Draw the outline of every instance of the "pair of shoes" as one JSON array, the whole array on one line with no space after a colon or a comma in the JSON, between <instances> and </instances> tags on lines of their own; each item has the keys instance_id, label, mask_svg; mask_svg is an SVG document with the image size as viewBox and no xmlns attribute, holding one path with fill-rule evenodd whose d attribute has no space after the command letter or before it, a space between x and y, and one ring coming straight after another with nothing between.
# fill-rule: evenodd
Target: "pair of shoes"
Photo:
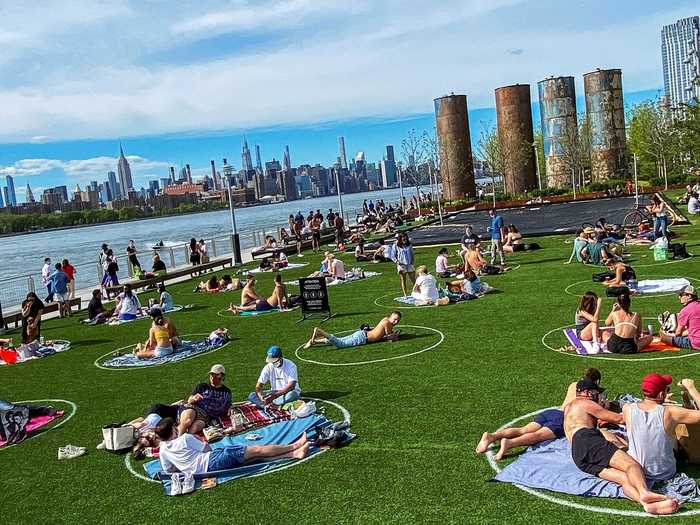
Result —
<instances>
[{"instance_id":1,"label":"pair of shoes","mask_svg":"<svg viewBox=\"0 0 700 525\"><path fill-rule=\"evenodd\" d=\"M195 481L192 474L186 474L174 473L171 477L171 485L170 496L184 495L193 492L195 489Z\"/></svg>"},{"instance_id":2,"label":"pair of shoes","mask_svg":"<svg viewBox=\"0 0 700 525\"><path fill-rule=\"evenodd\" d=\"M84 447L80 447L68 444L64 447L58 449L58 460L67 459L72 459L83 455L87 453L87 449Z\"/></svg>"}]
</instances>

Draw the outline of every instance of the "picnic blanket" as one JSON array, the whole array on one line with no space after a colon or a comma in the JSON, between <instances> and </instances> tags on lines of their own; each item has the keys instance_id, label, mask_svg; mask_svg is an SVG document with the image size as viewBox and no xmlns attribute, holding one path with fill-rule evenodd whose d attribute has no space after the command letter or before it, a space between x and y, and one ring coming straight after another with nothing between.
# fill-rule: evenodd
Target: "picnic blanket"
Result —
<instances>
[{"instance_id":1,"label":"picnic blanket","mask_svg":"<svg viewBox=\"0 0 700 525\"><path fill-rule=\"evenodd\" d=\"M148 308L141 308L139 313L135 319L131 320L123 320L116 318L110 320L107 324L111 326L121 325L122 324L131 322L138 321L145 319L150 319L149 310ZM182 310L186 306L178 305L174 305L173 308L163 311L164 314L167 314Z\"/></svg>"},{"instance_id":2,"label":"picnic blanket","mask_svg":"<svg viewBox=\"0 0 700 525\"><path fill-rule=\"evenodd\" d=\"M638 282L637 293L642 294L673 293L677 293L686 286L690 286L690 280L683 278L665 278L661 279L651 279L641 280Z\"/></svg>"},{"instance_id":3,"label":"picnic blanket","mask_svg":"<svg viewBox=\"0 0 700 525\"><path fill-rule=\"evenodd\" d=\"M365 271L364 273L364 277L359 277L355 274L351 272L346 272L345 279L343 280L336 280L334 279L329 281L329 278L326 278L327 286L331 286L344 284L373 277L381 274L381 272ZM294 281L284 282L288 285L298 286L300 281L295 280Z\"/></svg>"},{"instance_id":4,"label":"picnic blanket","mask_svg":"<svg viewBox=\"0 0 700 525\"><path fill-rule=\"evenodd\" d=\"M100 363L100 366L110 368L139 368L177 362L190 358L227 345L231 340L222 343L218 342L213 342L208 339L197 341L184 340L180 346L176 348L173 354L158 358L155 357L146 359L138 358L131 352L123 355L115 355Z\"/></svg>"},{"instance_id":5,"label":"picnic blanket","mask_svg":"<svg viewBox=\"0 0 700 525\"><path fill-rule=\"evenodd\" d=\"M575 329L571 328L567 328L562 331L571 345L579 355L587 355L605 353L611 353L607 348L606 343L594 343L591 341L583 341L579 339ZM639 351L639 353L660 352L679 352L680 349L665 343L656 336L651 343Z\"/></svg>"},{"instance_id":6,"label":"picnic blanket","mask_svg":"<svg viewBox=\"0 0 700 525\"><path fill-rule=\"evenodd\" d=\"M251 402L245 401L231 407L228 416L222 419L222 423L224 427L236 427L235 433L238 434L254 429L266 426L273 423L284 421L291 419L289 412L274 404L270 404L263 410Z\"/></svg>"},{"instance_id":7,"label":"picnic blanket","mask_svg":"<svg viewBox=\"0 0 700 525\"><path fill-rule=\"evenodd\" d=\"M281 268L276 271L282 271L299 268L303 267L308 265L308 263L290 263L285 267ZM247 273L251 273L253 274L258 273L262 273L273 272L272 268L266 269L264 270L259 268L255 268L248 271Z\"/></svg>"},{"instance_id":8,"label":"picnic blanket","mask_svg":"<svg viewBox=\"0 0 700 525\"><path fill-rule=\"evenodd\" d=\"M332 424L322 415L313 415L305 418L293 419L269 425L255 431L260 439L250 440L245 437L248 433L226 438L211 445L213 449L234 445L257 445L276 444L283 445L290 444L299 439L305 431L310 440L314 440L314 429L319 426L324 427ZM202 488L202 482L206 479L213 479L219 484L237 479L263 474L300 460L286 458L284 459L276 459L244 465L228 470L204 473L195 475L195 490ZM165 494L170 494L171 479L169 474L162 472L159 459L144 464L144 468L149 478L161 480ZM308 457L315 455L324 450L317 447L310 447Z\"/></svg>"},{"instance_id":9,"label":"picnic blanket","mask_svg":"<svg viewBox=\"0 0 700 525\"><path fill-rule=\"evenodd\" d=\"M514 461L501 470L495 477L495 481L510 483L536 489L542 489L579 496L613 498L625 498L622 488L618 485L583 472L577 468L572 459L570 445L566 437L537 444L529 448ZM695 480L682 473L678 473L672 480L661 482L648 482L650 489L677 499L681 502L700 502L700 491Z\"/></svg>"},{"instance_id":10,"label":"picnic blanket","mask_svg":"<svg viewBox=\"0 0 700 525\"><path fill-rule=\"evenodd\" d=\"M4 349L0 350L0 365L17 364L27 361L47 357L62 352L68 351L72 344L66 340L54 340L50 344L46 343L37 347L36 349L32 349L24 345L18 349Z\"/></svg>"},{"instance_id":11,"label":"picnic blanket","mask_svg":"<svg viewBox=\"0 0 700 525\"><path fill-rule=\"evenodd\" d=\"M44 427L56 419L64 415L64 411L59 411L52 416L38 416L30 418L24 430L27 435L28 435ZM6 445L8 442L0 438L0 448Z\"/></svg>"}]
</instances>

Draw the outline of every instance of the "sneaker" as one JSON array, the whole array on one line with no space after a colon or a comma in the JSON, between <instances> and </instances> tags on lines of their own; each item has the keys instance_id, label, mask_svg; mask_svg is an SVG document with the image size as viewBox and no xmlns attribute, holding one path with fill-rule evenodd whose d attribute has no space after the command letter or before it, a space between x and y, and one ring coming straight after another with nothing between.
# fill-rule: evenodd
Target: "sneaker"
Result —
<instances>
[{"instance_id":1,"label":"sneaker","mask_svg":"<svg viewBox=\"0 0 700 525\"><path fill-rule=\"evenodd\" d=\"M304 254L298 254L298 258L299 256L300 258L305 256L302 255Z\"/></svg>"},{"instance_id":2,"label":"sneaker","mask_svg":"<svg viewBox=\"0 0 700 525\"><path fill-rule=\"evenodd\" d=\"M87 448L83 447L74 446L69 444L64 447L59 448L58 453L58 460L67 459L72 459L78 457L87 453Z\"/></svg>"},{"instance_id":3,"label":"sneaker","mask_svg":"<svg viewBox=\"0 0 700 525\"><path fill-rule=\"evenodd\" d=\"M104 450L106 447L105 442L103 441L96 446L97 451L98 450Z\"/></svg>"},{"instance_id":4,"label":"sneaker","mask_svg":"<svg viewBox=\"0 0 700 525\"><path fill-rule=\"evenodd\" d=\"M346 420L336 422L331 425L331 429L334 430L344 430L350 427L350 423Z\"/></svg>"},{"instance_id":5,"label":"sneaker","mask_svg":"<svg viewBox=\"0 0 700 525\"><path fill-rule=\"evenodd\" d=\"M192 474L186 474L184 478L181 482L181 490L180 494L184 495L193 492L195 489L195 480Z\"/></svg>"},{"instance_id":6,"label":"sneaker","mask_svg":"<svg viewBox=\"0 0 700 525\"><path fill-rule=\"evenodd\" d=\"M179 473L174 473L171 477L171 483L170 496L174 496L182 494L182 489L180 477Z\"/></svg>"}]
</instances>

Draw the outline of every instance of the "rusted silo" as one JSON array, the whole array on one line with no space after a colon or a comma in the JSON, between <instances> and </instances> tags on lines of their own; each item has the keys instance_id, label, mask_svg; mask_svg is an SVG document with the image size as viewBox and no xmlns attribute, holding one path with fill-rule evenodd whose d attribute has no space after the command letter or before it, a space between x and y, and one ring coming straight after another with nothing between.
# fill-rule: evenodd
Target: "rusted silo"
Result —
<instances>
[{"instance_id":1,"label":"rusted silo","mask_svg":"<svg viewBox=\"0 0 700 525\"><path fill-rule=\"evenodd\" d=\"M533 129L530 90L530 86L520 84L498 88L495 91L498 136L504 165L504 186L507 193L520 193L537 187L537 181L535 159L533 149Z\"/></svg>"},{"instance_id":2,"label":"rusted silo","mask_svg":"<svg viewBox=\"0 0 700 525\"><path fill-rule=\"evenodd\" d=\"M572 160L576 158L575 150L578 138L575 88L574 77L554 77L538 82L540 112L545 154L547 181L548 186L560 188L571 186L573 164Z\"/></svg>"},{"instance_id":3,"label":"rusted silo","mask_svg":"<svg viewBox=\"0 0 700 525\"><path fill-rule=\"evenodd\" d=\"M625 120L622 86L622 73L620 69L598 70L584 75L584 83L587 119L590 130L591 163L592 181L603 181L612 178L624 178L627 174Z\"/></svg>"},{"instance_id":4,"label":"rusted silo","mask_svg":"<svg viewBox=\"0 0 700 525\"><path fill-rule=\"evenodd\" d=\"M444 198L449 201L474 196L476 192L467 108L467 100L465 95L448 95L434 100L437 130L437 136L440 149L440 173L443 185Z\"/></svg>"}]
</instances>

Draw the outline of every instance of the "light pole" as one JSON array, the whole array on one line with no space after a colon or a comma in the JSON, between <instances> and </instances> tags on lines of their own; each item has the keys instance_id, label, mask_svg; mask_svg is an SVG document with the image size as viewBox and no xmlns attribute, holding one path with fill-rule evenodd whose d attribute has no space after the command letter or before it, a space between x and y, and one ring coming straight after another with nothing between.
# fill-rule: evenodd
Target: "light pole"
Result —
<instances>
[{"instance_id":1,"label":"light pole","mask_svg":"<svg viewBox=\"0 0 700 525\"><path fill-rule=\"evenodd\" d=\"M572 183L573 195L573 199L576 200L576 187L575 172L575 168L572 167L571 171L572 175Z\"/></svg>"},{"instance_id":2,"label":"light pole","mask_svg":"<svg viewBox=\"0 0 700 525\"><path fill-rule=\"evenodd\" d=\"M238 266L242 264L239 235L237 231L236 219L235 218L234 203L232 191L232 176L230 175L226 177L227 179L230 217L232 232L232 249L233 255L232 262L233 266Z\"/></svg>"},{"instance_id":3,"label":"light pole","mask_svg":"<svg viewBox=\"0 0 700 525\"><path fill-rule=\"evenodd\" d=\"M345 219L344 218L344 214L340 184L339 179L339 169L334 169L335 175L335 180L338 199L338 204L341 218Z\"/></svg>"},{"instance_id":4,"label":"light pole","mask_svg":"<svg viewBox=\"0 0 700 525\"><path fill-rule=\"evenodd\" d=\"M437 202L439 217L441 227L443 224L443 218L441 205L440 198L440 189L438 177L437 172L434 170L432 161L429 166L431 178L431 186L434 176L435 191L434 195Z\"/></svg>"},{"instance_id":5,"label":"light pole","mask_svg":"<svg viewBox=\"0 0 700 525\"><path fill-rule=\"evenodd\" d=\"M532 142L532 146L534 150L536 159L536 170L538 181L538 188L540 192L542 191L542 187L541 174L539 164L539 157L538 153L537 142Z\"/></svg>"},{"instance_id":6,"label":"light pole","mask_svg":"<svg viewBox=\"0 0 700 525\"><path fill-rule=\"evenodd\" d=\"M635 203L637 207L639 204L638 184L637 167L637 158L636 154L633 154L633 163L634 173L635 195Z\"/></svg>"}]
</instances>

